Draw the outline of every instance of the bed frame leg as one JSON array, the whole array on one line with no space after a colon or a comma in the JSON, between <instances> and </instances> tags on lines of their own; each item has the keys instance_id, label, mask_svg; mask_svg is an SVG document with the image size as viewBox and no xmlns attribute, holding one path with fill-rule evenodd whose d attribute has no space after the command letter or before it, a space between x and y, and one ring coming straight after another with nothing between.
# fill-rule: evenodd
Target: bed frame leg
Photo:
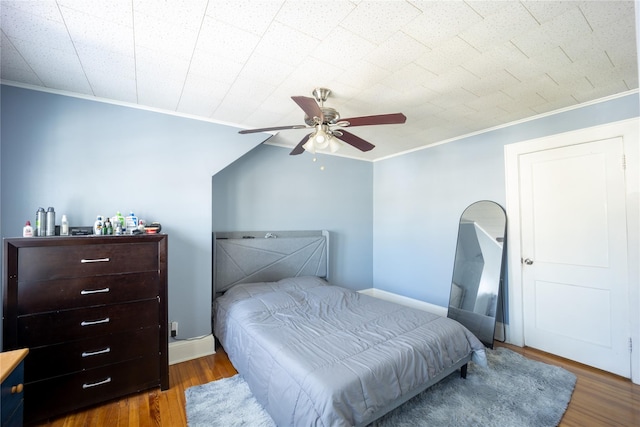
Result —
<instances>
[{"instance_id":1,"label":"bed frame leg","mask_svg":"<svg viewBox=\"0 0 640 427\"><path fill-rule=\"evenodd\" d=\"M461 368L461 378L466 379L467 375L467 370L468 364L464 364Z\"/></svg>"}]
</instances>

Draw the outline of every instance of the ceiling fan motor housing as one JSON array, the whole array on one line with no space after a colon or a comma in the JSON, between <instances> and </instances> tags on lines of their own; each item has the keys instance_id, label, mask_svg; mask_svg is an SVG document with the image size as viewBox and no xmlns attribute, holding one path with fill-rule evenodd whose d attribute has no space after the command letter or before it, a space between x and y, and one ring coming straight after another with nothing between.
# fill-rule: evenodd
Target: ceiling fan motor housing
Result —
<instances>
[{"instance_id":1,"label":"ceiling fan motor housing","mask_svg":"<svg viewBox=\"0 0 640 427\"><path fill-rule=\"evenodd\" d=\"M329 107L320 107L322 112L324 116L324 120L322 124L334 124L339 120L340 116L338 112L334 109ZM305 114L304 121L309 126L314 126L318 124L314 119Z\"/></svg>"}]
</instances>

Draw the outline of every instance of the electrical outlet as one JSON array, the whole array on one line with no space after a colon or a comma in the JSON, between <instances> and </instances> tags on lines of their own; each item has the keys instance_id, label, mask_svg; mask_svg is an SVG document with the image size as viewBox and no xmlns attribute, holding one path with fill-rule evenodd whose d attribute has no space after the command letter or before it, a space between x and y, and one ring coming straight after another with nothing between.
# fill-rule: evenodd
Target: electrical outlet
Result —
<instances>
[{"instance_id":1,"label":"electrical outlet","mask_svg":"<svg viewBox=\"0 0 640 427\"><path fill-rule=\"evenodd\" d=\"M176 337L178 333L178 322L176 321L172 321L171 324L171 337Z\"/></svg>"}]
</instances>

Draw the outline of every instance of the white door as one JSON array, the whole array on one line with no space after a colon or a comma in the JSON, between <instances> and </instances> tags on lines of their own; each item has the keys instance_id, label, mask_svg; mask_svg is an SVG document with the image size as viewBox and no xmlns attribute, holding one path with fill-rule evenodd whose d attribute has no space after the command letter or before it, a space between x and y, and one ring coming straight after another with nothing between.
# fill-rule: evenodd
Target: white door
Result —
<instances>
[{"instance_id":1,"label":"white door","mask_svg":"<svg viewBox=\"0 0 640 427\"><path fill-rule=\"evenodd\" d=\"M529 153L520 157L520 190L521 238L524 332L525 345L535 348L630 378L630 350L629 295L627 271L627 247L625 179L622 138L612 138Z\"/></svg>"}]
</instances>

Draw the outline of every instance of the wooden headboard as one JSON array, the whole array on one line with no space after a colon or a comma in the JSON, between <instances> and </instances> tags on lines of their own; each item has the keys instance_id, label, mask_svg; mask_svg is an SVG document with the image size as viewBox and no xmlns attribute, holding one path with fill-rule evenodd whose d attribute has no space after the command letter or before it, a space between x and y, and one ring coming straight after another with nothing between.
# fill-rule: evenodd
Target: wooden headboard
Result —
<instances>
[{"instance_id":1,"label":"wooden headboard","mask_svg":"<svg viewBox=\"0 0 640 427\"><path fill-rule=\"evenodd\" d=\"M213 259L213 277L214 295L221 293L236 284L243 283L276 281L287 277L308 276L316 276L328 279L329 270L328 265L329 232L324 230L318 231L261 231L239 232L214 232Z\"/></svg>"}]
</instances>

